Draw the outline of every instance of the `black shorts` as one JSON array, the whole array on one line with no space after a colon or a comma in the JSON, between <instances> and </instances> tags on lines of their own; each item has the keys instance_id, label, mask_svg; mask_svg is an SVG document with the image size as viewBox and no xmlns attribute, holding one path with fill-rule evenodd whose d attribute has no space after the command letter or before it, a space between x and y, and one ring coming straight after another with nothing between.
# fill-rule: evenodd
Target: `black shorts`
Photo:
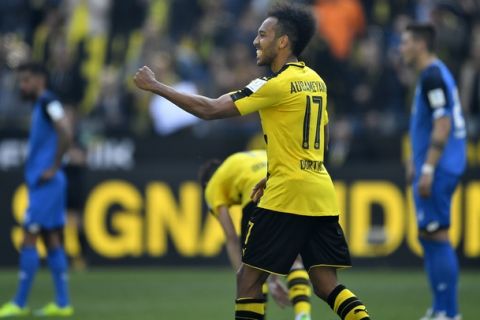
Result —
<instances>
[{"instance_id":1,"label":"black shorts","mask_svg":"<svg viewBox=\"0 0 480 320\"><path fill-rule=\"evenodd\" d=\"M351 267L351 260L347 244L341 227L338 222L338 216L328 216L314 217L283 213L256 207L247 225L242 253L242 260L246 265L272 273L287 275L296 258L300 253L306 270L318 266L329 266L337 268Z\"/></svg>"},{"instance_id":2,"label":"black shorts","mask_svg":"<svg viewBox=\"0 0 480 320\"><path fill-rule=\"evenodd\" d=\"M256 203L252 202L250 202L245 206L243 207L242 211L241 226L241 230L240 234L241 242L243 245L245 243L246 237L248 230L248 223L253 216L256 208L257 208Z\"/></svg>"}]
</instances>

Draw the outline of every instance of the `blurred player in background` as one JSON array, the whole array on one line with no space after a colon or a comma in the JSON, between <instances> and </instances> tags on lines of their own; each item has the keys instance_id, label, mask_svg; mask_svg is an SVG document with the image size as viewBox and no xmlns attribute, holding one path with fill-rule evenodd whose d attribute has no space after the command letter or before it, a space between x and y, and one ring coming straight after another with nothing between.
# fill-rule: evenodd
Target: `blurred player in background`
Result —
<instances>
[{"instance_id":1,"label":"blurred player in background","mask_svg":"<svg viewBox=\"0 0 480 320\"><path fill-rule=\"evenodd\" d=\"M255 185L267 175L267 157L264 149L246 152L239 152L230 156L222 163L214 160L206 163L201 170L200 180L205 192L205 198L210 211L219 221L225 234L227 251L231 264L236 272L241 268L241 247L247 237L248 224L253 216L256 205L250 198L251 192ZM296 320L310 320L311 307L310 302L311 291L307 273L300 260L294 263L287 278L289 291L287 293L282 283L276 275L271 275L267 281L268 285L263 285L264 298L266 303L269 290L280 307L285 307L290 300L293 306ZM240 241L228 208L234 205L241 205L242 209Z\"/></svg>"},{"instance_id":2,"label":"blurred player in background","mask_svg":"<svg viewBox=\"0 0 480 320\"><path fill-rule=\"evenodd\" d=\"M412 183L420 241L424 251L425 268L433 294L433 305L422 320L459 320L457 288L459 273L459 267L456 254L449 240L450 213L452 196L466 167L466 130L457 88L454 78L444 63L437 58L434 52L435 31L432 25L413 24L408 26L402 35L401 51L405 62L419 73L413 102L410 126L410 134L413 157L407 167L407 180Z\"/></svg>"},{"instance_id":3,"label":"blurred player in background","mask_svg":"<svg viewBox=\"0 0 480 320\"><path fill-rule=\"evenodd\" d=\"M83 214L85 199L85 179L87 160L87 155L86 148L82 143L80 137L80 132L75 108L71 106L65 108L65 114L73 134L72 144L66 153L66 163L64 167L64 171L68 182L66 203L67 213L66 236L65 243L66 249L70 256L73 270L80 271L85 270L87 266L85 255L87 244L83 227Z\"/></svg>"},{"instance_id":4,"label":"blurred player in background","mask_svg":"<svg viewBox=\"0 0 480 320\"><path fill-rule=\"evenodd\" d=\"M55 301L34 313L39 316L69 316L73 314L73 309L70 304L68 290L67 259L63 246L63 229L65 222L66 179L62 169L62 158L69 146L71 139L71 132L62 106L53 93L47 90L48 73L43 66L33 63L28 63L18 67L20 91L23 97L36 102L34 103L29 141L29 150L25 170L25 177L28 189L28 199L29 203L24 222L24 238L20 254L20 271L17 292L12 301L7 303L0 308L0 317L24 316L30 313L27 303L28 296L40 263L36 245L38 237L42 237L48 249L47 262L52 274L56 297Z\"/></svg>"},{"instance_id":5,"label":"blurred player in background","mask_svg":"<svg viewBox=\"0 0 480 320\"><path fill-rule=\"evenodd\" d=\"M348 247L342 230L338 222L338 211L333 183L323 163L325 149L328 144L328 122L326 85L317 73L297 59L315 33L315 22L310 12L298 6L283 4L270 11L267 19L263 22L253 43L257 51L257 65L270 67L275 76L256 79L243 89L214 99L197 95L183 94L156 80L155 75L147 66L141 67L134 78L135 84L140 88L165 97L181 108L203 119L218 119L259 112L267 145L268 167L267 177L256 186L254 200L261 199L249 223L242 258L243 263L237 275L237 294L235 319L264 319L264 303L262 288L270 273L287 274L299 253L307 270L315 293L329 304L342 320L365 320L370 319L364 304L349 290L337 282L337 269L351 265Z\"/></svg>"}]
</instances>

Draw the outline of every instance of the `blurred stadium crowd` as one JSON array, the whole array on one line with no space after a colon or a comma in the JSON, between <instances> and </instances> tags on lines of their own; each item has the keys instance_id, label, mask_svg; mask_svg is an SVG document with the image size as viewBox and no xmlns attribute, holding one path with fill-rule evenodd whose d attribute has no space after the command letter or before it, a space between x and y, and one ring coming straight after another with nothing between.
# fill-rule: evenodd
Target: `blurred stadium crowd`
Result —
<instances>
[{"instance_id":1,"label":"blurred stadium crowd","mask_svg":"<svg viewBox=\"0 0 480 320\"><path fill-rule=\"evenodd\" d=\"M15 81L15 66L28 59L44 62L51 72L51 86L78 121L83 136L102 135L129 135L144 137L176 135L179 131L193 135L223 135L226 129L252 138L260 129L257 116L206 123L180 112L161 98L145 94L133 87L131 77L137 68L145 64L151 66L159 78L181 90L214 96L243 87L252 79L267 72L255 65L253 42L258 26L273 1L264 0L1 0L0 5L0 132L27 131L29 107L19 99ZM304 54L304 60L326 80L329 91L329 113L335 124L332 129L333 149L330 153L331 163L341 165L347 161L389 160L399 156L399 146L408 126L409 107L415 75L402 65L398 51L400 33L409 21L431 21L437 26L439 54L452 70L459 84L460 95L469 125L470 138L477 142L480 131L480 2L475 0L440 1L430 0L298 0L310 6L318 19L318 35Z\"/></svg>"}]
</instances>

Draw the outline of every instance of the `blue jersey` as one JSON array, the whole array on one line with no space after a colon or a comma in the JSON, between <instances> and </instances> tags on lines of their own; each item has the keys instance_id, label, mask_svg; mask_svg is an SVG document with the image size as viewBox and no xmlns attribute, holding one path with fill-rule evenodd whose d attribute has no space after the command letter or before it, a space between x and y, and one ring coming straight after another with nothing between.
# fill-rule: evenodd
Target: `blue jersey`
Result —
<instances>
[{"instance_id":1,"label":"blue jersey","mask_svg":"<svg viewBox=\"0 0 480 320\"><path fill-rule=\"evenodd\" d=\"M25 169L25 178L28 186L35 186L39 181L39 179L44 171L52 167L55 163L55 159L57 150L58 136L53 124L52 114L58 113L58 108L62 108L55 96L50 91L45 91L37 100L34 105L32 115L28 149L28 154Z\"/></svg>"},{"instance_id":2,"label":"blue jersey","mask_svg":"<svg viewBox=\"0 0 480 320\"><path fill-rule=\"evenodd\" d=\"M421 167L425 162L430 144L434 121L439 118L446 116L450 118L451 124L451 130L442 155L437 165L437 168L447 173L455 175L461 175L465 169L466 165L466 130L457 87L454 78L446 66L441 61L437 59L425 69L421 73L416 87L410 123L410 135L414 165L417 179L421 171Z\"/></svg>"}]
</instances>

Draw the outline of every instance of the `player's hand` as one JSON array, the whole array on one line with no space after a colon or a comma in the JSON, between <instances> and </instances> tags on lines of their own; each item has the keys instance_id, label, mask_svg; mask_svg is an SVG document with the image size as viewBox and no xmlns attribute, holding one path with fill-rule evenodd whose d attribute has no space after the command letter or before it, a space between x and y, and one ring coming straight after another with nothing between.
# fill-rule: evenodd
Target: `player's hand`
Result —
<instances>
[{"instance_id":1,"label":"player's hand","mask_svg":"<svg viewBox=\"0 0 480 320\"><path fill-rule=\"evenodd\" d=\"M43 172L40 178L40 183L46 182L54 177L58 169L57 167L51 167Z\"/></svg>"},{"instance_id":2,"label":"player's hand","mask_svg":"<svg viewBox=\"0 0 480 320\"><path fill-rule=\"evenodd\" d=\"M433 174L427 174L425 173L421 175L418 185L419 192L420 196L426 198L430 196L431 194L432 185L433 181Z\"/></svg>"},{"instance_id":3,"label":"player's hand","mask_svg":"<svg viewBox=\"0 0 480 320\"><path fill-rule=\"evenodd\" d=\"M143 90L150 91L154 88L154 84L158 81L155 79L155 75L154 73L149 67L145 66L143 66L138 70L133 79L136 86L141 89Z\"/></svg>"},{"instance_id":4,"label":"player's hand","mask_svg":"<svg viewBox=\"0 0 480 320\"><path fill-rule=\"evenodd\" d=\"M257 203L263 195L266 184L267 178L265 178L256 184L252 190L250 197L253 202Z\"/></svg>"},{"instance_id":5,"label":"player's hand","mask_svg":"<svg viewBox=\"0 0 480 320\"><path fill-rule=\"evenodd\" d=\"M411 185L413 183L415 172L414 166L411 160L406 163L406 169L405 167L406 173L406 177L405 175L407 185Z\"/></svg>"},{"instance_id":6,"label":"player's hand","mask_svg":"<svg viewBox=\"0 0 480 320\"><path fill-rule=\"evenodd\" d=\"M268 278L267 282L269 290L269 292L275 301L279 306L282 309L291 304L288 295L288 291L286 287L280 280L277 276L273 275L272 275Z\"/></svg>"}]
</instances>

